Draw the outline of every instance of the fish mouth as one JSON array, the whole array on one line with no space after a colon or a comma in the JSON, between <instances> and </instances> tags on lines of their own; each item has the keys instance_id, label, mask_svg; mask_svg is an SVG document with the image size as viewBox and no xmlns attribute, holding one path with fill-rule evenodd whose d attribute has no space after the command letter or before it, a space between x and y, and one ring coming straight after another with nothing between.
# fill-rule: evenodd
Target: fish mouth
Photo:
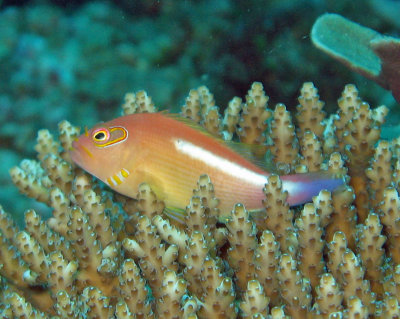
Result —
<instances>
[{"instance_id":1,"label":"fish mouth","mask_svg":"<svg viewBox=\"0 0 400 319\"><path fill-rule=\"evenodd\" d=\"M84 163L87 162L88 157L89 158L93 158L93 155L88 148L81 144L80 144L77 140L73 141L70 149L70 154L71 158L75 163L81 167L84 167Z\"/></svg>"}]
</instances>

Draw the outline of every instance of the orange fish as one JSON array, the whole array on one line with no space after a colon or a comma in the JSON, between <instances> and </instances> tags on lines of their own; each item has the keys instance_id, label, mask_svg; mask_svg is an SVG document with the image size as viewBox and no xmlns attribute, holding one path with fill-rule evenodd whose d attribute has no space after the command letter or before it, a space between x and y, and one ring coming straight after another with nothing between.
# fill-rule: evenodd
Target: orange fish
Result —
<instances>
[{"instance_id":1,"label":"orange fish","mask_svg":"<svg viewBox=\"0 0 400 319\"><path fill-rule=\"evenodd\" d=\"M224 213L228 213L236 203L240 202L250 211L261 210L264 197L263 188L270 174L262 169L235 150L229 147L227 143L212 136L189 120L165 113L144 113L124 116L99 124L78 138L73 144L71 155L74 162L87 171L101 180L114 190L129 197L136 197L139 183L145 182L149 184L159 199L163 200L169 212L174 212L173 217L182 221L182 211L187 205L200 175L208 174L214 186L215 196L220 199L219 209ZM333 190L343 183L342 178L334 178L325 172L281 176L284 189L288 191L288 202L291 206L301 204L308 201L322 189Z\"/></svg>"}]
</instances>

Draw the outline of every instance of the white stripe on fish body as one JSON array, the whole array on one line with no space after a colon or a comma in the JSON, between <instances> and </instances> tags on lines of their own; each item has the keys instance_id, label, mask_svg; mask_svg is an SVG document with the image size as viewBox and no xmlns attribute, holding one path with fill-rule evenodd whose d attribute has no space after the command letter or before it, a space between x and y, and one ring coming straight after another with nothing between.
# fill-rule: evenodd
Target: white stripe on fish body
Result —
<instances>
[{"instance_id":1,"label":"white stripe on fish body","mask_svg":"<svg viewBox=\"0 0 400 319\"><path fill-rule=\"evenodd\" d=\"M178 139L174 141L175 147L178 151L196 160L200 160L207 165L217 169L228 175L233 177L238 178L250 184L262 187L267 183L267 176L261 175L230 161L211 152L182 139Z\"/></svg>"},{"instance_id":2,"label":"white stripe on fish body","mask_svg":"<svg viewBox=\"0 0 400 319\"><path fill-rule=\"evenodd\" d=\"M182 153L194 159L199 160L210 166L218 169L226 174L230 175L233 177L238 178L262 188L268 181L267 176L256 173L250 170L230 161L211 152L182 139L178 139L174 141L176 149ZM299 187L305 187L302 184L290 181L282 181L282 188L290 194L299 192Z\"/></svg>"}]
</instances>

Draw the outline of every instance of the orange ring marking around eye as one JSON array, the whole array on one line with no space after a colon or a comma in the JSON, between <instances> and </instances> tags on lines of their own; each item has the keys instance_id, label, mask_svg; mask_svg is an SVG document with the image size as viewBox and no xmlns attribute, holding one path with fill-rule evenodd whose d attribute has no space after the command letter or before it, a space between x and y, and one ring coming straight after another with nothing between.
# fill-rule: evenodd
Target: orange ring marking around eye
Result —
<instances>
[{"instance_id":1,"label":"orange ring marking around eye","mask_svg":"<svg viewBox=\"0 0 400 319\"><path fill-rule=\"evenodd\" d=\"M110 136L110 132L111 133L118 130L122 132L122 136L117 138L113 140L111 140L105 143L98 144L98 142L94 141L97 147L107 147L113 145L117 143L123 142L128 136L128 131L123 127L118 126L114 127L110 127L109 132L107 130L107 132ZM104 130L102 129L98 130L100 131ZM109 135L108 138L110 137Z\"/></svg>"}]
</instances>

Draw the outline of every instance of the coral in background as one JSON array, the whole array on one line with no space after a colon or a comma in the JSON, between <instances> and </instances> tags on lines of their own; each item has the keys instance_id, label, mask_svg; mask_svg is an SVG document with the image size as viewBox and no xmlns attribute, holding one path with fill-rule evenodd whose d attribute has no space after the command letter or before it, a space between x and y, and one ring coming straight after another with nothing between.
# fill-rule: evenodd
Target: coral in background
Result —
<instances>
[{"instance_id":1,"label":"coral in background","mask_svg":"<svg viewBox=\"0 0 400 319\"><path fill-rule=\"evenodd\" d=\"M362 26L336 14L325 14L317 19L312 29L311 36L313 42L315 46L355 71L376 82L383 87L391 91L395 99L400 103L400 67L398 62L400 58L400 38L385 36L371 29Z\"/></svg>"},{"instance_id":2,"label":"coral in background","mask_svg":"<svg viewBox=\"0 0 400 319\"><path fill-rule=\"evenodd\" d=\"M21 192L52 207L52 217L45 221L32 209L25 213L26 226L21 230L6 212L0 209L0 312L3 317L46 318L231 318L369 318L399 318L400 282L400 255L399 140L379 141L379 131L387 111L384 105L373 109L359 97L356 86L347 85L338 101L339 113L327 116L323 109L324 105L312 83L305 83L301 90L296 114L293 118L282 103L271 109L268 105L269 99L260 83L253 83L244 101L237 97L233 98L222 116L216 107L212 93L205 86L191 90L182 108L182 115L193 119L226 140L237 139L257 145L254 151L271 154L276 171L295 172L314 171L322 169L345 176L348 184L332 194L323 190L310 203L294 208L289 207L278 175L271 174L264 189L263 211L251 214L239 203L235 205L223 224L217 222L219 210L212 183L207 175L200 176L192 197L187 199L185 225L173 223L163 215L164 206L147 184L141 184L136 198L132 199L112 192L101 183L73 165L67 152L80 130L65 121L59 125L59 139L54 138L46 129L39 132L36 146L37 160L25 160L11 170L12 179ZM145 91L127 94L123 108L125 114L154 111L154 104Z\"/></svg>"}]
</instances>

